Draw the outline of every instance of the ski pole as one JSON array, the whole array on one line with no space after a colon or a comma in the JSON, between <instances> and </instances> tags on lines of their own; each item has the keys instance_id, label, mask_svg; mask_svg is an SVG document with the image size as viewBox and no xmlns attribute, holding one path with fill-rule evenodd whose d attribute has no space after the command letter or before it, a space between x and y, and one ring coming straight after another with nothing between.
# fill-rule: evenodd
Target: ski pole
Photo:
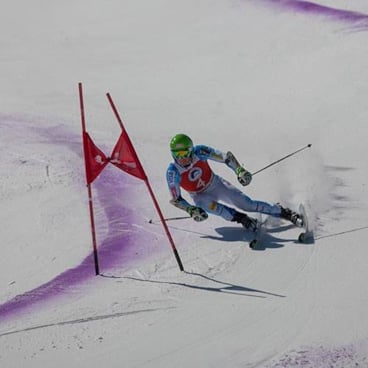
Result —
<instances>
[{"instance_id":1,"label":"ski pole","mask_svg":"<svg viewBox=\"0 0 368 368\"><path fill-rule=\"evenodd\" d=\"M302 151L306 149L311 147L312 145L313 144L309 144L305 146L283 157L277 160L253 173L252 174L253 176L280 162Z\"/></svg>"},{"instance_id":2,"label":"ski pole","mask_svg":"<svg viewBox=\"0 0 368 368\"><path fill-rule=\"evenodd\" d=\"M179 217L173 217L165 218L163 219L167 222L168 221L180 220L192 218L189 216L181 216ZM147 222L151 223L155 223L156 221L151 219ZM160 221L159 219L158 221Z\"/></svg>"}]
</instances>

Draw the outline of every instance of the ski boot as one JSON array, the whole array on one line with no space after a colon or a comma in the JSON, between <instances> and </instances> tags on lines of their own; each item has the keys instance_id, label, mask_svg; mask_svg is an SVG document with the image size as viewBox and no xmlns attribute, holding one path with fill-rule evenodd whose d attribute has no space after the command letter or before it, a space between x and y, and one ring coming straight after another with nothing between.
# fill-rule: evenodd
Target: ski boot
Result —
<instances>
[{"instance_id":1,"label":"ski boot","mask_svg":"<svg viewBox=\"0 0 368 368\"><path fill-rule=\"evenodd\" d=\"M236 212L232 220L231 221L239 223L246 229L253 232L256 232L258 228L258 223L257 219L252 218L245 214L238 212Z\"/></svg>"},{"instance_id":2,"label":"ski boot","mask_svg":"<svg viewBox=\"0 0 368 368\"><path fill-rule=\"evenodd\" d=\"M301 215L295 212L288 208L283 208L281 205L280 207L281 211L280 216L280 218L287 220L291 222L296 226L299 227L303 227L304 223L303 224L303 219Z\"/></svg>"}]
</instances>

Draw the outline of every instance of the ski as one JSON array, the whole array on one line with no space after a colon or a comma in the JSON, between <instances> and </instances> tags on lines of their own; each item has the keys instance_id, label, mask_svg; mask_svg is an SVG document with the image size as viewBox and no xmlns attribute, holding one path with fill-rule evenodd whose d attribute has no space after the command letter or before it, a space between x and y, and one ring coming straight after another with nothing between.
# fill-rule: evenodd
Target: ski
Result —
<instances>
[{"instance_id":1,"label":"ski","mask_svg":"<svg viewBox=\"0 0 368 368\"><path fill-rule=\"evenodd\" d=\"M249 242L249 247L250 249L255 250L259 249L262 241L263 236L266 230L265 225L266 225L267 217L266 220L262 221L258 221L258 223L257 228L255 232L252 232L253 237Z\"/></svg>"},{"instance_id":2,"label":"ski","mask_svg":"<svg viewBox=\"0 0 368 368\"><path fill-rule=\"evenodd\" d=\"M314 233L311 222L308 216L308 212L303 204L299 204L299 213L302 218L303 222L302 226L303 230L298 237L298 242L305 244L309 244L314 243ZM264 221L259 221L256 232L252 232L252 236L250 241L248 242L251 249L254 250L260 249L262 242L264 236L267 231L266 226L268 216Z\"/></svg>"},{"instance_id":3,"label":"ski","mask_svg":"<svg viewBox=\"0 0 368 368\"><path fill-rule=\"evenodd\" d=\"M298 241L301 243L313 243L314 241L314 234L310 221L309 222L308 214L303 204L299 204L299 212L303 220L303 225L304 231L300 233L298 237Z\"/></svg>"}]
</instances>

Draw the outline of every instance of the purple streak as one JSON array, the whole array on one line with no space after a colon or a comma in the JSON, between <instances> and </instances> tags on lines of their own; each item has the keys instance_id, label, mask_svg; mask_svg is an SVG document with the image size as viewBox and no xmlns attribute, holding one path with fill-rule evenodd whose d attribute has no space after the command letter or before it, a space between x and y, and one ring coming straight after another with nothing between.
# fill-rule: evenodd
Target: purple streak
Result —
<instances>
[{"instance_id":1,"label":"purple streak","mask_svg":"<svg viewBox=\"0 0 368 368\"><path fill-rule=\"evenodd\" d=\"M286 9L300 12L307 13L313 15L319 15L328 17L336 20L341 21L352 23L362 22L363 20L365 26L368 26L368 14L352 11L343 10L330 7L322 5L312 2L308 1L296 0L263 0L263 3L269 3L275 6Z\"/></svg>"},{"instance_id":2,"label":"purple streak","mask_svg":"<svg viewBox=\"0 0 368 368\"><path fill-rule=\"evenodd\" d=\"M322 346L316 347L310 347L297 351L291 351L280 358L278 361L266 366L269 368L292 368L303 367L307 368L330 367L339 367L366 366L365 355L366 357L367 346L366 341L362 343L359 343L355 346L351 344L343 346L328 348Z\"/></svg>"},{"instance_id":3,"label":"purple streak","mask_svg":"<svg viewBox=\"0 0 368 368\"><path fill-rule=\"evenodd\" d=\"M137 261L151 252L146 244L151 242L144 238L148 235L134 226L135 216L132 203L126 199L134 200L134 194L139 190L138 185L145 185L137 179L133 178L113 167L107 167L98 179L93 183L94 195L94 202L99 202L100 212L96 214L97 238L99 227L105 226L106 238L98 240L98 250L100 273L116 267L123 268L133 261ZM75 292L76 286L94 277L95 273L93 252L91 252L80 264L65 271L51 280L34 289L19 295L0 305L0 319L2 320L34 308L42 302L48 301L55 297ZM84 168L81 141L81 137L70 133L62 126L51 128L32 128L28 129L56 145L66 146L80 157L80 180L84 182ZM24 121L16 133L19 139L19 130L24 132L24 136L29 138L30 132L25 130L25 124ZM17 124L11 121L11 125L5 124L10 129L17 129ZM92 248L89 243L85 246Z\"/></svg>"}]
</instances>

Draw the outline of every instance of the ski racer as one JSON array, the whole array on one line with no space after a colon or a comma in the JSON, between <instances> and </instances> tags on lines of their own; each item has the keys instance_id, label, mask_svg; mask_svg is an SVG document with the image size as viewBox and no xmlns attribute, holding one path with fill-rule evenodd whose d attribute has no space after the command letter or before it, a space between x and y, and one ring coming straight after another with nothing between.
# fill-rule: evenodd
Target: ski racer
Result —
<instances>
[{"instance_id":1,"label":"ski racer","mask_svg":"<svg viewBox=\"0 0 368 368\"><path fill-rule=\"evenodd\" d=\"M257 220L240 211L261 213L288 220L300 228L303 224L302 217L297 213L278 204L271 204L261 201L252 199L226 180L214 173L209 165L208 161L210 160L225 164L234 171L241 185L246 186L250 184L253 175L242 166L231 152L224 153L214 148L204 145L194 145L190 137L184 134L177 134L171 139L170 150L174 161L169 164L166 174L167 183L172 197L170 203L186 212L197 222L208 219L208 213L220 216L226 220L242 224L245 228L255 232L258 227ZM181 188L188 192L194 204L192 204L182 197Z\"/></svg>"}]
</instances>

